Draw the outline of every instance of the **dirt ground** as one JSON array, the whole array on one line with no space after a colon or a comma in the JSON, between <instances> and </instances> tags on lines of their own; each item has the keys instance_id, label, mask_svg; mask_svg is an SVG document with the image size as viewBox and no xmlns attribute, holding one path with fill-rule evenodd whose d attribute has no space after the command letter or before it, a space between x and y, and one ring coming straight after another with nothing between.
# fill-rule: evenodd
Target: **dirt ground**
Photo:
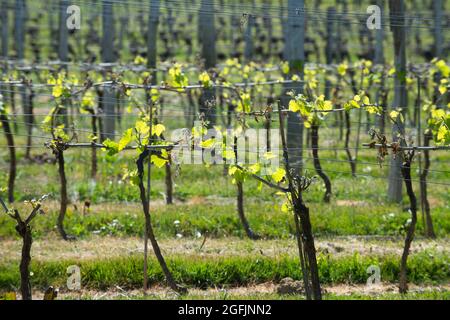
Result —
<instances>
[{"instance_id":1,"label":"dirt ground","mask_svg":"<svg viewBox=\"0 0 450 320\"><path fill-rule=\"evenodd\" d=\"M210 298L215 298L238 297L242 298L268 295L277 293L277 285L273 283L266 283L245 287L239 287L223 289L215 288L211 288L206 290L196 289L189 289L189 296L195 297L195 299ZM66 291L58 293L58 299L90 299L94 300L115 299L143 299L143 290L124 290L118 286L107 291L86 290L82 290L78 292L72 292ZM398 293L398 288L395 284L387 283L380 283L382 284L369 286L365 285L354 285L344 284L328 286L323 286L323 293L333 294L343 296L347 296L353 294L357 294L373 296L389 293ZM177 299L178 295L169 289L161 286L157 286L149 289L147 293L148 298L153 299ZM409 285L409 292L414 293L421 293L429 291L450 291L450 283L437 286L425 286ZM33 299L38 300L43 300L44 293L40 291L33 291Z\"/></svg>"},{"instance_id":2,"label":"dirt ground","mask_svg":"<svg viewBox=\"0 0 450 320\"><path fill-rule=\"evenodd\" d=\"M70 242L54 239L40 239L33 242L32 253L32 258L42 261L48 261L64 259L99 259L138 254L143 252L143 240L135 238L100 237L95 236L91 238ZM264 256L297 255L297 250L293 240L275 240L251 241L234 238L221 239L200 238L196 239L163 239L159 241L164 254L169 255L175 255L179 254L188 255L220 256L229 255L259 255ZM372 238L351 236L328 239L316 239L317 252L328 253L336 257L348 255L352 255L356 252L362 255L381 255L390 254L401 255L404 240L391 238ZM418 252L427 249L431 249L441 252L450 252L450 239L426 240L427 239L413 241L411 252ZM0 250L3 261L12 261L20 259L21 240L1 240L0 245Z\"/></svg>"}]
</instances>

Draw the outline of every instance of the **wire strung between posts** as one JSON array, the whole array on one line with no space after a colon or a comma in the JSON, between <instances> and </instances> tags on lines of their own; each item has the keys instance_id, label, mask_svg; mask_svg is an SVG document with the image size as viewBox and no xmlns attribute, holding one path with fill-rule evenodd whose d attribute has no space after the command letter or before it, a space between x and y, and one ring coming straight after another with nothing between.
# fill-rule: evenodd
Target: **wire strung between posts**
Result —
<instances>
[{"instance_id":1,"label":"wire strung between posts","mask_svg":"<svg viewBox=\"0 0 450 320\"><path fill-rule=\"evenodd\" d=\"M183 8L184 3L179 3L172 7L167 6L164 2L160 4L161 9L170 10L178 14L183 13L188 14L200 14L204 13L209 14L212 12L219 16L236 16L240 17L244 14L264 18L274 18L283 20L289 17L297 17L300 13L305 14L306 18L311 21L323 22L330 21L340 23L344 23L352 25L365 25L368 14L364 13L336 12L331 14L327 11L310 9L306 8L302 9L300 8L294 12L283 10L289 8L281 6L277 7L273 10L274 14L267 7L245 6L241 4L235 6L237 11L225 10L226 6L221 6L215 9L214 4L208 4L203 8L197 5L197 7L192 6ZM391 25L419 29L429 29L434 27L432 17L428 18L421 16L411 16L405 14L401 15L386 15L385 22L380 23L384 27L390 27ZM110 1L115 5L126 5L132 7L137 7L140 9L148 9L152 7L144 3L132 4L122 1ZM84 0L78 0L83 4L95 8L96 3ZM404 24L395 22L398 19L406 20ZM282 11L287 11L287 15L279 16ZM393 18L394 22L387 21L389 17ZM261 9L261 13L255 13L256 9ZM104 15L100 8L98 15ZM58 4L54 7L61 7L61 4ZM351 16L355 21L349 20ZM444 23L442 29L446 28ZM114 16L114 13L107 15ZM430 22L428 23L420 23L422 22Z\"/></svg>"},{"instance_id":2,"label":"wire strung between posts","mask_svg":"<svg viewBox=\"0 0 450 320\"><path fill-rule=\"evenodd\" d=\"M417 151L424 151L428 150L429 151L446 150L450 150L450 146L405 146L388 144L368 143L364 143L363 146L366 147L373 148L377 147L379 148L383 147L391 149L403 150L410 151L416 150Z\"/></svg>"},{"instance_id":3,"label":"wire strung between posts","mask_svg":"<svg viewBox=\"0 0 450 320\"><path fill-rule=\"evenodd\" d=\"M104 63L67 62L56 60L45 63L32 63L22 60L0 59L0 64L5 64L10 68L20 71L34 71L47 70L58 71L62 65L71 68L76 68L80 71L86 72L91 70L104 71L111 71L111 67L115 71L119 72L120 71L127 72L125 71L142 72L146 71L167 72L174 64L170 62L160 62L160 67L154 68L150 68L146 66L133 64L126 64L118 62ZM322 69L326 71L332 71L337 72L339 64L311 63L305 63L305 70L317 70ZM406 70L410 71L425 70L433 66L431 63L409 63ZM256 66L254 71L265 72L274 72L279 71L283 68L279 65L271 67L262 67ZM183 66L183 71L202 71L202 68L198 67L198 65L192 65L188 64ZM361 69L361 65L349 63L347 66L347 70L352 70ZM374 64L372 68L376 71L381 71L385 68L385 64ZM222 70L229 66L225 64L218 64L214 67ZM386 76L389 77L395 77L395 75ZM423 77L428 77L425 73Z\"/></svg>"}]
</instances>

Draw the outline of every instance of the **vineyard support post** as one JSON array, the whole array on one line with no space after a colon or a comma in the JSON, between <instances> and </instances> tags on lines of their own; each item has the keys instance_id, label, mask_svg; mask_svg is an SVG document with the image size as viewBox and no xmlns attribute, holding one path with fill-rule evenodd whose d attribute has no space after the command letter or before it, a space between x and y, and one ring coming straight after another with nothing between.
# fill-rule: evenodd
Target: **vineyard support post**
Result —
<instances>
[{"instance_id":1,"label":"vineyard support post","mask_svg":"<svg viewBox=\"0 0 450 320\"><path fill-rule=\"evenodd\" d=\"M215 17L214 10L214 3L206 0L202 0L199 19L199 36L201 43L202 58L204 59L204 68L207 70L215 67L217 59L216 54L215 40L216 34L214 24ZM211 128L215 123L216 119L215 92L214 88L204 88L200 97L200 113L204 113L204 114L209 122Z\"/></svg>"},{"instance_id":2,"label":"vineyard support post","mask_svg":"<svg viewBox=\"0 0 450 320\"><path fill-rule=\"evenodd\" d=\"M160 0L150 0L150 10L148 22L147 45L147 64L148 68L152 69L156 69L157 51L157 34L159 19L158 20L160 9ZM166 178L165 176L166 192L166 204L173 204L173 188L171 166L171 161L165 164L165 170ZM157 71L153 70L151 73L151 83L156 85L157 81Z\"/></svg>"},{"instance_id":3,"label":"vineyard support post","mask_svg":"<svg viewBox=\"0 0 450 320\"><path fill-rule=\"evenodd\" d=\"M336 8L330 6L327 10L327 22L326 27L327 33L325 50L326 64L331 65L334 57L336 44L335 33L334 31L336 15L337 15ZM325 81L325 99L330 99L331 83L327 76L327 78Z\"/></svg>"},{"instance_id":4,"label":"vineyard support post","mask_svg":"<svg viewBox=\"0 0 450 320\"><path fill-rule=\"evenodd\" d=\"M285 0L279 0L279 16L282 33L282 39L284 43L284 50L280 53L283 60L286 60L288 55L288 48L289 44L288 39L288 25L286 20L284 16L284 11L285 7L284 2L285 4ZM289 8L289 4L288 2L288 6Z\"/></svg>"},{"instance_id":5,"label":"vineyard support post","mask_svg":"<svg viewBox=\"0 0 450 320\"><path fill-rule=\"evenodd\" d=\"M417 86L418 92L414 112L414 126L417 127L417 143L420 147L421 143L422 132L421 121L421 111L420 113L421 105L421 78L418 74L417 79ZM420 178L420 202L422 217L422 222L424 229L424 233L427 234L427 226L425 222L425 203L427 200L425 195L426 193L426 186L423 182L422 176L424 171L422 169L422 155L420 152L418 155L418 163Z\"/></svg>"},{"instance_id":6,"label":"vineyard support post","mask_svg":"<svg viewBox=\"0 0 450 320\"><path fill-rule=\"evenodd\" d=\"M67 0L61 0L60 2L59 23L59 37L58 52L58 56L60 61L64 62L68 61L68 29L66 24L67 14L67 8L69 5L69 1Z\"/></svg>"},{"instance_id":7,"label":"vineyard support post","mask_svg":"<svg viewBox=\"0 0 450 320\"><path fill-rule=\"evenodd\" d=\"M149 0L150 10L148 22L147 41L147 67L151 69L156 69L157 51L157 42L158 20L160 8L160 0ZM152 85L157 83L157 75L156 71L152 71L152 76L151 81Z\"/></svg>"},{"instance_id":8,"label":"vineyard support post","mask_svg":"<svg viewBox=\"0 0 450 320\"><path fill-rule=\"evenodd\" d=\"M394 41L394 54L396 75L395 76L395 91L393 107L396 108L407 108L406 76L406 45L405 10L404 0L390 0L389 3L391 18L391 29L393 33ZM401 157L392 157L391 159L389 176L388 197L389 200L395 202L400 202L402 199L402 190L401 167L402 161ZM399 123L394 124L392 129L393 141L398 141L398 135L403 134L404 130L403 124Z\"/></svg>"},{"instance_id":9,"label":"vineyard support post","mask_svg":"<svg viewBox=\"0 0 450 320\"><path fill-rule=\"evenodd\" d=\"M254 48L253 41L252 32L254 27L255 17L252 13L247 13L248 20L247 23L245 33L245 46L244 57L246 62L248 62L252 60L253 54L253 46ZM253 0L252 3L252 8L254 12L255 6L255 0Z\"/></svg>"},{"instance_id":10,"label":"vineyard support post","mask_svg":"<svg viewBox=\"0 0 450 320\"><path fill-rule=\"evenodd\" d=\"M17 59L22 60L24 59L24 54L25 30L25 0L16 0L15 7L15 19L14 23L15 39L15 45L16 55Z\"/></svg>"},{"instance_id":11,"label":"vineyard support post","mask_svg":"<svg viewBox=\"0 0 450 320\"><path fill-rule=\"evenodd\" d=\"M442 0L433 0L434 24L434 57L441 58L443 55L443 44L444 44L442 28L442 21L443 11L444 9Z\"/></svg>"},{"instance_id":12,"label":"vineyard support post","mask_svg":"<svg viewBox=\"0 0 450 320\"><path fill-rule=\"evenodd\" d=\"M55 6L53 2L52 1L49 5L48 16L48 25L49 35L50 47L52 51L57 52L58 48L57 47L58 38L57 40L58 32L54 27L54 16Z\"/></svg>"},{"instance_id":13,"label":"vineyard support post","mask_svg":"<svg viewBox=\"0 0 450 320\"><path fill-rule=\"evenodd\" d=\"M115 61L114 40L114 29L113 6L112 0L103 0L102 3L103 9L102 26L103 30L102 49L102 61L108 63ZM105 133L104 137L107 138L114 139L116 113L115 112L116 99L114 89L114 88L105 85L103 95L103 111L104 115L103 120L103 130Z\"/></svg>"},{"instance_id":14,"label":"vineyard support post","mask_svg":"<svg viewBox=\"0 0 450 320\"><path fill-rule=\"evenodd\" d=\"M232 1L230 4L230 10L232 14L230 14L230 31L231 33L229 38L231 43L231 55L232 57L236 57L238 53L237 46L237 38L239 34L238 29L239 31L239 19L237 16L238 14L236 10L236 3Z\"/></svg>"},{"instance_id":15,"label":"vineyard support post","mask_svg":"<svg viewBox=\"0 0 450 320\"><path fill-rule=\"evenodd\" d=\"M216 56L216 52L215 41L216 33L214 25L215 18L214 9L214 4L206 0L202 0L201 5L199 21L200 33L200 37L202 44L202 57L205 61L205 67L206 69L214 67L216 64L217 57Z\"/></svg>"},{"instance_id":16,"label":"vineyard support post","mask_svg":"<svg viewBox=\"0 0 450 320\"><path fill-rule=\"evenodd\" d=\"M27 132L27 140L25 158L30 159L31 155L32 137L33 126L34 122L33 109L34 90L32 85L28 85L25 80L20 88L23 107L24 117L25 124Z\"/></svg>"},{"instance_id":17,"label":"vineyard support post","mask_svg":"<svg viewBox=\"0 0 450 320\"><path fill-rule=\"evenodd\" d=\"M267 57L272 57L273 52L273 48L274 46L272 42L273 34L273 25L272 18L269 14L268 16L263 18L264 20L264 24L267 34ZM265 5L268 7L271 5ZM269 10L269 8L264 9L267 10Z\"/></svg>"},{"instance_id":18,"label":"vineyard support post","mask_svg":"<svg viewBox=\"0 0 450 320\"><path fill-rule=\"evenodd\" d=\"M113 5L113 0L102 0L102 33L103 31L102 38L102 62L115 62L114 41L114 28Z\"/></svg>"},{"instance_id":19,"label":"vineyard support post","mask_svg":"<svg viewBox=\"0 0 450 320\"><path fill-rule=\"evenodd\" d=\"M305 25L305 5L304 0L289 0L288 3L287 40L285 43L287 56L290 67L290 74L299 74L301 82L296 89L297 93L303 93L304 68L305 62L305 51L304 47L306 26ZM289 112L287 119L287 145L291 167L299 174L302 168L303 138L303 121L298 113ZM283 104L287 105L287 97L283 97ZM286 86L285 91L288 90Z\"/></svg>"},{"instance_id":20,"label":"vineyard support post","mask_svg":"<svg viewBox=\"0 0 450 320\"><path fill-rule=\"evenodd\" d=\"M439 58L443 58L443 43L445 42L443 38L442 21L442 16L444 8L443 5L442 0L433 0L434 24L434 47L433 49L434 57ZM436 73L434 77L435 82L438 83L441 79L441 73ZM437 105L440 109L445 105L444 101L439 101ZM436 87L435 96L440 95Z\"/></svg>"},{"instance_id":21,"label":"vineyard support post","mask_svg":"<svg viewBox=\"0 0 450 320\"><path fill-rule=\"evenodd\" d=\"M2 0L1 5L3 9L2 9L0 13L1 25L1 42L2 46L1 53L0 55L4 58L8 57L9 35L9 22L8 15L9 11L8 4L8 0Z\"/></svg>"},{"instance_id":22,"label":"vineyard support post","mask_svg":"<svg viewBox=\"0 0 450 320\"><path fill-rule=\"evenodd\" d=\"M380 20L381 27L375 31L376 35L375 36L376 40L375 53L375 63L378 64L384 64L384 29L383 27L384 23L384 1L382 0L377 0L377 5L379 6L380 10Z\"/></svg>"},{"instance_id":23,"label":"vineyard support post","mask_svg":"<svg viewBox=\"0 0 450 320\"><path fill-rule=\"evenodd\" d=\"M383 27L385 19L384 16L384 0L378 0L377 4L380 8L381 28L377 29L376 31L375 64L380 65L384 65L385 61L384 52L384 27ZM376 93L376 103L382 107L382 110L379 121L380 131L384 135L385 128L386 110L387 106L382 102L382 98L384 94L385 88L385 83L384 70L383 72L380 85Z\"/></svg>"},{"instance_id":24,"label":"vineyard support post","mask_svg":"<svg viewBox=\"0 0 450 320\"><path fill-rule=\"evenodd\" d=\"M338 23L336 29L336 42L337 44L335 60L336 60L336 63L341 63L347 56L346 52L347 50L346 45L347 47L347 40L344 40L342 31L345 25L345 18L342 23ZM344 116L342 112L335 112L335 118L336 124L334 125L339 127L339 141L342 141L344 136ZM343 16L345 11L345 5L339 0L337 4L342 4L342 8L339 13L339 17ZM337 88L334 89L337 91Z\"/></svg>"},{"instance_id":25,"label":"vineyard support post","mask_svg":"<svg viewBox=\"0 0 450 320\"><path fill-rule=\"evenodd\" d=\"M118 38L117 53L118 51L119 57L122 53L124 40L127 34L130 16L129 7L129 3L125 1L124 8L123 8L125 11L120 18L120 28Z\"/></svg>"}]
</instances>

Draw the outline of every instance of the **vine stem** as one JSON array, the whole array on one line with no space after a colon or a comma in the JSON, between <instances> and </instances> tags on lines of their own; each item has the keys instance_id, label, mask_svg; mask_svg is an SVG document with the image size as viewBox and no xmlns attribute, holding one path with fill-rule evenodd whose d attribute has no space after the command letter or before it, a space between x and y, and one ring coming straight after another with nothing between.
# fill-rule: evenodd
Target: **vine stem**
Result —
<instances>
[{"instance_id":1,"label":"vine stem","mask_svg":"<svg viewBox=\"0 0 450 320\"><path fill-rule=\"evenodd\" d=\"M416 106L418 115L417 114L418 120L417 118L418 123L417 134L417 142L419 146L422 144L421 141L422 128L421 127L421 110L420 106L421 98L421 80L420 76L417 76L417 85L418 93ZM421 207L422 221L424 228L425 233L427 233L427 226L425 222L425 213L424 202L426 201L424 198L424 189L422 175L422 155L420 152L418 155L418 161L419 171L421 175L420 184L420 189L421 199L420 203Z\"/></svg>"},{"instance_id":2,"label":"vine stem","mask_svg":"<svg viewBox=\"0 0 450 320\"><path fill-rule=\"evenodd\" d=\"M146 226L144 237L144 294L146 294L148 287L148 231ZM151 191L151 153L150 151L149 156L147 170L147 195L148 209L150 212L150 207L151 201L150 197ZM152 119L153 121L152 112L152 102L149 98L148 108L149 120L148 125L149 127L148 148L151 146L152 128Z\"/></svg>"}]
</instances>

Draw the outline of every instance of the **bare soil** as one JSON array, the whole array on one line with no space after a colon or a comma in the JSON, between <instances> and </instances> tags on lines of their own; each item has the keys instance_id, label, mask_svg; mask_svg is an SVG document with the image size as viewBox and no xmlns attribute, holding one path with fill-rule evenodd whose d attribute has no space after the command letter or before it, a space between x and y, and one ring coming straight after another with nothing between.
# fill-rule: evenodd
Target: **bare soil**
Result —
<instances>
[{"instance_id":1,"label":"bare soil","mask_svg":"<svg viewBox=\"0 0 450 320\"><path fill-rule=\"evenodd\" d=\"M160 245L165 255L198 255L208 257L232 255L249 256L265 256L272 257L286 255L297 255L297 250L293 240L275 240L253 241L236 238L216 239L207 238L203 245L204 237L196 239L189 238L173 239L160 239ZM41 261L51 261L63 259L98 259L132 255L143 253L143 240L136 238L126 238L94 236L86 239L69 242L53 238L45 239L39 239L33 242L32 253L32 258ZM382 255L391 254L398 255L402 253L403 239L378 238L370 239L358 237L340 237L331 239L316 239L316 245L317 251L338 257L352 255L356 253L363 255ZM446 253L450 253L450 238L434 240L417 239L412 243L411 253L418 252L428 249ZM0 242L0 250L3 261L16 261L20 259L21 240L5 239Z\"/></svg>"}]
</instances>

